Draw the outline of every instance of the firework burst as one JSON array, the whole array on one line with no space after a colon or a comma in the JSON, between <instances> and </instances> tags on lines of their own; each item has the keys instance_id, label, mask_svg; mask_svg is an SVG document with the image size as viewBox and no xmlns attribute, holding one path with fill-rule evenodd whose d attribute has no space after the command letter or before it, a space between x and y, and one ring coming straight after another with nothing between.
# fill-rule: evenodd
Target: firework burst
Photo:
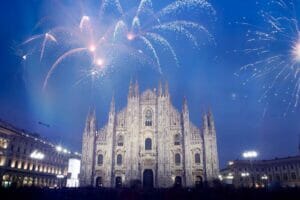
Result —
<instances>
[{"instance_id":1,"label":"firework burst","mask_svg":"<svg viewBox=\"0 0 300 200\"><path fill-rule=\"evenodd\" d=\"M291 108L295 108L299 105L300 85L300 37L298 13L292 0L282 1L284 0L275 0L268 3L268 11L263 10L259 12L259 17L260 15L262 24L256 25L245 22L236 22L249 27L246 35L248 48L241 51L250 57L253 56L255 61L241 67L240 72L235 75L239 76L243 72L250 74L243 84L245 84L254 79L262 79L264 83L263 86L264 92L259 101L271 99L277 97L283 102L287 102L287 111Z\"/></svg>"},{"instance_id":2,"label":"firework burst","mask_svg":"<svg viewBox=\"0 0 300 200\"><path fill-rule=\"evenodd\" d=\"M106 73L107 69L115 66L119 57L126 54L131 57L135 58L146 59L162 74L161 56L158 50L163 50L170 53L174 62L179 66L179 61L174 48L174 41L170 37L170 33L176 36L180 35L189 40L194 47L199 47L198 36L206 36L208 41L213 41L213 38L207 29L197 22L186 20L178 20L176 16L181 13L193 10L197 12L202 11L208 16L214 18L215 11L212 5L205 0L177 0L157 11L153 10L152 0L141 0L137 6L134 12L126 12L119 0L105 0L101 2L100 11L100 15L94 16L83 15L78 22L69 26L62 25L46 31L46 33L34 35L21 44L22 46L31 45L36 41L40 44L40 62L47 56L47 50L53 42L52 48L59 48L64 47L65 51L57 56L49 70L44 81L43 88L46 88L50 78L57 68L63 63L66 58L74 56L83 56L89 58L91 64L87 64L86 77L91 77L94 79L101 77ZM113 11L114 15L106 14ZM79 16L74 16L75 20ZM29 57L24 55L26 59Z\"/></svg>"}]
</instances>

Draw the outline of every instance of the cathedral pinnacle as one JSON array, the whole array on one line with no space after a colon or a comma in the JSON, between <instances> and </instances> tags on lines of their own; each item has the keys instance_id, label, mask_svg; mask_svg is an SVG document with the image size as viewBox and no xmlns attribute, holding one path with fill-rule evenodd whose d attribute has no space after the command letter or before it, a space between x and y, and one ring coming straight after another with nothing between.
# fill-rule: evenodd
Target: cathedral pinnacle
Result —
<instances>
[{"instance_id":1,"label":"cathedral pinnacle","mask_svg":"<svg viewBox=\"0 0 300 200\"><path fill-rule=\"evenodd\" d=\"M186 97L184 95L183 102L183 112L188 112L188 108L187 101Z\"/></svg>"},{"instance_id":2,"label":"cathedral pinnacle","mask_svg":"<svg viewBox=\"0 0 300 200\"><path fill-rule=\"evenodd\" d=\"M88 133L93 130L96 124L96 116L95 109L93 108L89 108L89 111L86 119L85 132L85 133L89 134Z\"/></svg>"},{"instance_id":3,"label":"cathedral pinnacle","mask_svg":"<svg viewBox=\"0 0 300 200\"><path fill-rule=\"evenodd\" d=\"M113 113L115 112L115 103L114 96L113 94L112 99L110 105L110 112Z\"/></svg>"},{"instance_id":4,"label":"cathedral pinnacle","mask_svg":"<svg viewBox=\"0 0 300 200\"><path fill-rule=\"evenodd\" d=\"M202 118L202 124L204 130L205 128L205 131L208 127L207 114L205 113Z\"/></svg>"},{"instance_id":5,"label":"cathedral pinnacle","mask_svg":"<svg viewBox=\"0 0 300 200\"><path fill-rule=\"evenodd\" d=\"M132 78L130 79L129 92L128 97L132 97L134 93L133 90Z\"/></svg>"},{"instance_id":6,"label":"cathedral pinnacle","mask_svg":"<svg viewBox=\"0 0 300 200\"><path fill-rule=\"evenodd\" d=\"M88 113L87 117L87 121L89 121L96 117L95 110L95 108L94 107L90 107Z\"/></svg>"},{"instance_id":7,"label":"cathedral pinnacle","mask_svg":"<svg viewBox=\"0 0 300 200\"><path fill-rule=\"evenodd\" d=\"M138 81L136 80L134 88L134 94L137 98L139 95L139 88Z\"/></svg>"},{"instance_id":8,"label":"cathedral pinnacle","mask_svg":"<svg viewBox=\"0 0 300 200\"><path fill-rule=\"evenodd\" d=\"M214 120L213 115L211 111L211 109L209 109L207 116L208 124L208 126L211 130L212 129L216 128L214 126Z\"/></svg>"},{"instance_id":9,"label":"cathedral pinnacle","mask_svg":"<svg viewBox=\"0 0 300 200\"><path fill-rule=\"evenodd\" d=\"M158 91L158 95L161 96L163 95L162 86L162 84L160 80L159 82Z\"/></svg>"},{"instance_id":10,"label":"cathedral pinnacle","mask_svg":"<svg viewBox=\"0 0 300 200\"><path fill-rule=\"evenodd\" d=\"M169 86L167 80L165 83L165 96L169 96Z\"/></svg>"}]
</instances>

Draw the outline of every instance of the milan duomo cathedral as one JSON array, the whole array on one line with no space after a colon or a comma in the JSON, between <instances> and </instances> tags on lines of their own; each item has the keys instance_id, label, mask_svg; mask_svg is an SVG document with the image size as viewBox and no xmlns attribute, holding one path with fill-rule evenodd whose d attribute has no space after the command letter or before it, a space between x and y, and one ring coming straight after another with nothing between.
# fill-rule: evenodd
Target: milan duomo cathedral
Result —
<instances>
[{"instance_id":1,"label":"milan duomo cathedral","mask_svg":"<svg viewBox=\"0 0 300 200\"><path fill-rule=\"evenodd\" d=\"M163 188L176 186L189 187L193 187L202 184L203 181L211 181L217 178L219 173L219 166L216 137L216 133L213 116L211 112L204 114L201 128L196 127L190 120L189 115L189 108L186 100L183 101L182 111L180 112L172 105L167 83L163 88L161 84L159 84L158 90L147 90L140 94L138 83L133 84L130 82L127 106L119 112L115 112L115 106L114 99L111 101L107 124L102 128L98 130L97 125L95 111L91 109L87 118L82 141L82 162L80 180L82 186L111 187L129 187L132 183L136 183L140 184L144 187L154 187Z\"/></svg>"}]
</instances>

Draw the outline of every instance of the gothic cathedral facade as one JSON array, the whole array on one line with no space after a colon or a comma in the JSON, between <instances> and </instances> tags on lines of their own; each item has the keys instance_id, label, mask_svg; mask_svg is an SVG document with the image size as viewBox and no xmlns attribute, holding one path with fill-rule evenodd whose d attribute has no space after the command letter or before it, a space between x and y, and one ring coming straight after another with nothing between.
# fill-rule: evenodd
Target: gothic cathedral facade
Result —
<instances>
[{"instance_id":1,"label":"gothic cathedral facade","mask_svg":"<svg viewBox=\"0 0 300 200\"><path fill-rule=\"evenodd\" d=\"M130 83L129 89L127 106L119 112L115 112L115 106L114 99L112 99L107 124L102 128L98 130L96 120L95 111L91 110L88 114L82 140L82 158L80 178L80 186L115 187L128 186L137 181L145 187L153 187L164 188L179 185L185 187L192 187L205 181L211 181L219 176L219 164L216 137L216 133L213 116L210 111L203 115L202 126L199 130L190 120L188 107L186 99L184 100L181 113L175 109L171 102L167 84L163 88L160 83L158 90L147 90L140 94L139 91L138 83L134 84Z\"/></svg>"}]
</instances>

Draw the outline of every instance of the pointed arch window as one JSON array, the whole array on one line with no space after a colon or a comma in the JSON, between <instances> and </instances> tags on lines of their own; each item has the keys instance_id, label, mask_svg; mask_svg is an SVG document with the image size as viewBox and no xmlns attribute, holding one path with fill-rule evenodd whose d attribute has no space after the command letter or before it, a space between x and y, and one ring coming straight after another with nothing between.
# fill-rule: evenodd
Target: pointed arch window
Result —
<instances>
[{"instance_id":1,"label":"pointed arch window","mask_svg":"<svg viewBox=\"0 0 300 200\"><path fill-rule=\"evenodd\" d=\"M99 154L97 159L97 163L99 166L103 165L103 155L101 154Z\"/></svg>"},{"instance_id":2,"label":"pointed arch window","mask_svg":"<svg viewBox=\"0 0 300 200\"><path fill-rule=\"evenodd\" d=\"M122 165L122 156L123 155L119 154L117 156L117 165Z\"/></svg>"},{"instance_id":3,"label":"pointed arch window","mask_svg":"<svg viewBox=\"0 0 300 200\"><path fill-rule=\"evenodd\" d=\"M152 140L149 138L148 137L145 141L145 150L152 150Z\"/></svg>"},{"instance_id":4,"label":"pointed arch window","mask_svg":"<svg viewBox=\"0 0 300 200\"><path fill-rule=\"evenodd\" d=\"M178 134L177 133L174 137L174 145L180 145L180 135Z\"/></svg>"},{"instance_id":5,"label":"pointed arch window","mask_svg":"<svg viewBox=\"0 0 300 200\"><path fill-rule=\"evenodd\" d=\"M175 165L180 165L181 163L181 155L178 153L176 153L175 156Z\"/></svg>"},{"instance_id":6,"label":"pointed arch window","mask_svg":"<svg viewBox=\"0 0 300 200\"><path fill-rule=\"evenodd\" d=\"M119 135L117 139L117 146L123 146L124 144L124 139L123 135Z\"/></svg>"},{"instance_id":7,"label":"pointed arch window","mask_svg":"<svg viewBox=\"0 0 300 200\"><path fill-rule=\"evenodd\" d=\"M147 110L145 116L145 126L152 126L152 114L151 110Z\"/></svg>"},{"instance_id":8,"label":"pointed arch window","mask_svg":"<svg viewBox=\"0 0 300 200\"><path fill-rule=\"evenodd\" d=\"M201 160L200 159L200 155L201 154L197 153L195 155L195 162L196 164L200 164Z\"/></svg>"}]
</instances>

